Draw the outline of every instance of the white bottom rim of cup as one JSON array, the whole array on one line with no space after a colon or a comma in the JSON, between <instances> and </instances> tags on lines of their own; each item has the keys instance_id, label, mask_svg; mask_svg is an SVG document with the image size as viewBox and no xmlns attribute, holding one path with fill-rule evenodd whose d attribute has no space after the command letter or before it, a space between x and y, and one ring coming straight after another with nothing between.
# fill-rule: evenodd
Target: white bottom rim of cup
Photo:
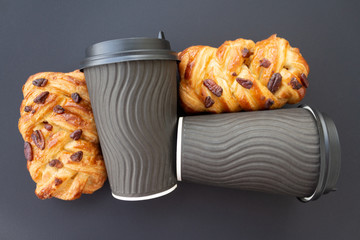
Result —
<instances>
[{"instance_id":1,"label":"white bottom rim of cup","mask_svg":"<svg viewBox=\"0 0 360 240\"><path fill-rule=\"evenodd\" d=\"M306 105L301 105L300 107L309 111L310 111L313 116L316 121L317 119L317 117L314 111L310 106ZM311 196L307 197L303 197L299 198L298 199L303 202L308 202L312 200L316 193L316 188L314 192Z\"/></svg>"},{"instance_id":2,"label":"white bottom rim of cup","mask_svg":"<svg viewBox=\"0 0 360 240\"><path fill-rule=\"evenodd\" d=\"M112 195L113 197L119 200L130 201L137 201L148 200L160 197L168 194L175 190L177 186L177 184L174 185L174 186L169 189L166 190L162 192L145 196L137 197L128 197L116 195L113 192Z\"/></svg>"},{"instance_id":3,"label":"white bottom rim of cup","mask_svg":"<svg viewBox=\"0 0 360 240\"><path fill-rule=\"evenodd\" d=\"M182 137L183 119L183 117L180 117L178 121L177 141L176 152L176 169L177 179L178 181L182 181L181 172L181 155Z\"/></svg>"}]
</instances>

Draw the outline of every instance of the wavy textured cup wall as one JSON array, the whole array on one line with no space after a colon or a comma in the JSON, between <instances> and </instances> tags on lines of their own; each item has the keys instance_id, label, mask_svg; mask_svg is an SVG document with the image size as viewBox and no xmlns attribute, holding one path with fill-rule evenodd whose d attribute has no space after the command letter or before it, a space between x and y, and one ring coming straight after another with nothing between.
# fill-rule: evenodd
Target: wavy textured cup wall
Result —
<instances>
[{"instance_id":1,"label":"wavy textured cup wall","mask_svg":"<svg viewBox=\"0 0 360 240\"><path fill-rule=\"evenodd\" d=\"M176 180L174 172L173 161L175 157L175 133L177 120L176 67L176 61L152 61L133 61L102 65L85 69L85 74L92 106L110 183L113 194L119 197L142 197L163 192L175 186Z\"/></svg>"},{"instance_id":2,"label":"wavy textured cup wall","mask_svg":"<svg viewBox=\"0 0 360 240\"><path fill-rule=\"evenodd\" d=\"M180 125L181 143L178 147L178 180L182 180L211 185L291 195L299 197L310 196L315 190L319 175L320 153L318 129L314 117L308 110L300 108L267 111L232 113L226 114L183 117L182 131Z\"/></svg>"}]
</instances>

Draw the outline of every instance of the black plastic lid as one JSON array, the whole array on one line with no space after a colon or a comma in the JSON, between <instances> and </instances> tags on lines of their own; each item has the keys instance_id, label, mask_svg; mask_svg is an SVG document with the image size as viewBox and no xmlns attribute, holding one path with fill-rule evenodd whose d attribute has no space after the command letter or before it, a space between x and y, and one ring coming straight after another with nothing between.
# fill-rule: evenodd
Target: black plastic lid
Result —
<instances>
[{"instance_id":1,"label":"black plastic lid","mask_svg":"<svg viewBox=\"0 0 360 240\"><path fill-rule=\"evenodd\" d=\"M319 133L320 143L320 170L319 179L315 191L311 196L307 197L299 198L300 201L306 202L318 199L321 195L326 194L332 191L336 191L336 184L339 176L341 164L341 155L340 144L338 135L336 127L332 119L331 119L326 115L314 109L312 109L306 105L302 105L298 107L304 108L310 111L313 115L317 123Z\"/></svg>"},{"instance_id":2,"label":"black plastic lid","mask_svg":"<svg viewBox=\"0 0 360 240\"><path fill-rule=\"evenodd\" d=\"M170 43L166 40L162 31L160 31L158 37L159 38L128 38L111 40L97 43L90 46L86 49L86 55L84 60L80 64L80 68L82 69L95 66L119 62L141 60L178 60L177 53L171 50Z\"/></svg>"}]
</instances>

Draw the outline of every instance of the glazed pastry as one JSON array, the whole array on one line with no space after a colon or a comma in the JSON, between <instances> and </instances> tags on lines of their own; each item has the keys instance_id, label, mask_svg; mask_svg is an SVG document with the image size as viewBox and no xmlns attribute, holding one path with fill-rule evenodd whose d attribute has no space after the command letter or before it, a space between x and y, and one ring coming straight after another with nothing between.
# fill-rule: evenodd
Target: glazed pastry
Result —
<instances>
[{"instance_id":1,"label":"glazed pastry","mask_svg":"<svg viewBox=\"0 0 360 240\"><path fill-rule=\"evenodd\" d=\"M217 113L267 109L281 108L286 103L294 104L302 100L309 84L307 78L309 71L308 65L297 48L292 48L287 40L273 35L268 38L255 44L252 40L240 39L225 42L218 48L206 46L192 46L179 53L179 68L181 80L179 88L180 102L186 113L209 112Z\"/></svg>"},{"instance_id":2,"label":"glazed pastry","mask_svg":"<svg viewBox=\"0 0 360 240\"><path fill-rule=\"evenodd\" d=\"M80 197L82 193L90 194L102 187L107 177L104 162L101 153L95 124L85 80L84 74L78 70L68 73L42 72L29 77L23 88L24 99L21 104L20 111L21 116L18 124L19 130L25 142L24 151L28 169L32 178L37 184L35 192L40 199L45 199L53 197L65 200L72 200Z\"/></svg>"}]
</instances>

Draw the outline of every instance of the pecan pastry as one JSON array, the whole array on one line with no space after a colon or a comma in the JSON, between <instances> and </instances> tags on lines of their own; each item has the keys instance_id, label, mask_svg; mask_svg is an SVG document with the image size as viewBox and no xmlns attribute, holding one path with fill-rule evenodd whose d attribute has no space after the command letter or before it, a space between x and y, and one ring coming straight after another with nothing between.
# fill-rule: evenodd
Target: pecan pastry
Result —
<instances>
[{"instance_id":1,"label":"pecan pastry","mask_svg":"<svg viewBox=\"0 0 360 240\"><path fill-rule=\"evenodd\" d=\"M251 40L240 39L225 42L218 48L206 46L192 46L179 53L179 69L181 78L179 92L182 107L187 113L206 112L232 112L244 110L255 110L280 108L287 103L293 104L301 101L305 94L308 83L307 77L309 73L309 68L307 63L300 53L299 49L291 47L288 41L273 34L268 39L255 43Z\"/></svg>"},{"instance_id":2,"label":"pecan pastry","mask_svg":"<svg viewBox=\"0 0 360 240\"><path fill-rule=\"evenodd\" d=\"M30 76L23 88L24 99L21 104L20 111L21 116L18 124L19 130L25 142L24 147L24 153L27 160L27 167L33 180L37 183L35 193L41 200L53 197L65 200L72 200L80 197L82 193L90 194L102 187L107 177L104 162L101 153L95 124L85 80L84 74L78 70L68 73L43 72Z\"/></svg>"}]
</instances>

